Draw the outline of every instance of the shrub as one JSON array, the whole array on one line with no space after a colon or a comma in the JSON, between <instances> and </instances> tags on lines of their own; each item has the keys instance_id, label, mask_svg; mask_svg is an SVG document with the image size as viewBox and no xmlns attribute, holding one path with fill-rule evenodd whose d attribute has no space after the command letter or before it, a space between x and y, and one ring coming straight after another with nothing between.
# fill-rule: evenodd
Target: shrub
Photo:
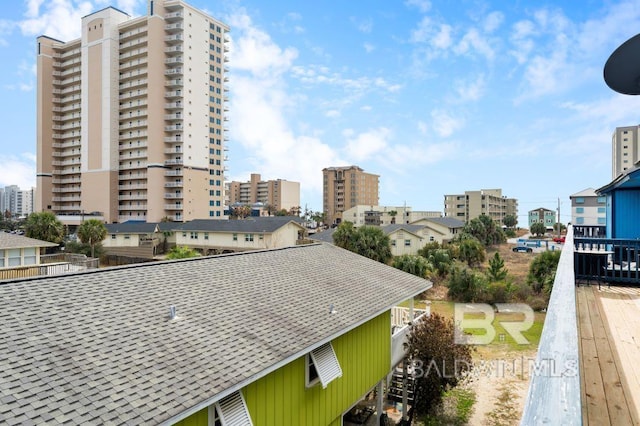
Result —
<instances>
[{"instance_id":1,"label":"shrub","mask_svg":"<svg viewBox=\"0 0 640 426\"><path fill-rule=\"evenodd\" d=\"M485 294L483 298L485 303L495 304L496 303L507 303L511 302L514 293L516 289L512 282L503 280L499 281L495 281L488 283L485 290Z\"/></svg>"},{"instance_id":2,"label":"shrub","mask_svg":"<svg viewBox=\"0 0 640 426\"><path fill-rule=\"evenodd\" d=\"M548 304L548 298L543 295L532 295L527 299L526 303L535 311L540 311L547 308Z\"/></svg>"},{"instance_id":3,"label":"shrub","mask_svg":"<svg viewBox=\"0 0 640 426\"><path fill-rule=\"evenodd\" d=\"M545 251L535 257L531 263L527 279L528 284L530 285L535 293L539 293L544 290L548 294L551 292L555 275L561 252L559 251Z\"/></svg>"},{"instance_id":4,"label":"shrub","mask_svg":"<svg viewBox=\"0 0 640 426\"><path fill-rule=\"evenodd\" d=\"M458 259L462 261L467 263L470 267L481 264L485 259L485 251L484 247L480 241L475 238L467 238L460 241L458 245L459 253Z\"/></svg>"},{"instance_id":5,"label":"shrub","mask_svg":"<svg viewBox=\"0 0 640 426\"><path fill-rule=\"evenodd\" d=\"M486 281L483 275L475 272L464 265L459 263L455 263L450 270L448 282L448 295L451 299L462 302L475 302L482 297L482 293L486 290Z\"/></svg>"},{"instance_id":6,"label":"shrub","mask_svg":"<svg viewBox=\"0 0 640 426\"><path fill-rule=\"evenodd\" d=\"M496 252L493 257L489 261L489 267L487 271L487 275L491 281L500 281L505 279L507 275L508 271L504 267L504 260L500 256L498 252Z\"/></svg>"},{"instance_id":7,"label":"shrub","mask_svg":"<svg viewBox=\"0 0 640 426\"><path fill-rule=\"evenodd\" d=\"M429 261L423 257L416 255L402 255L397 257L393 261L392 266L403 271L417 276L422 278L426 278L428 272L432 271L433 267Z\"/></svg>"},{"instance_id":8,"label":"shrub","mask_svg":"<svg viewBox=\"0 0 640 426\"><path fill-rule=\"evenodd\" d=\"M444 317L436 313L432 313L429 317L423 317L413 328L408 337L408 354L415 361L421 362L416 366L422 369L422 374L416 377L414 395L414 408L419 415L427 414L440 403L444 392L449 388L455 386L465 373L472 369L471 346L456 344L454 340L455 325L452 320Z\"/></svg>"}]
</instances>

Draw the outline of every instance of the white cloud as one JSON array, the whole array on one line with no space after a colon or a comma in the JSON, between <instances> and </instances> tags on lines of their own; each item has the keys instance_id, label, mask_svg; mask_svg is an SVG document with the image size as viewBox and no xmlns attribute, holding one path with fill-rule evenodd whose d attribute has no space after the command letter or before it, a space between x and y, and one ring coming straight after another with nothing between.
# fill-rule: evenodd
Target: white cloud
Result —
<instances>
[{"instance_id":1,"label":"white cloud","mask_svg":"<svg viewBox=\"0 0 640 426\"><path fill-rule=\"evenodd\" d=\"M360 32L370 34L373 29L373 21L371 18L361 19L363 20L358 20L355 18L351 18L352 23L354 23L356 27Z\"/></svg>"},{"instance_id":2,"label":"white cloud","mask_svg":"<svg viewBox=\"0 0 640 426\"><path fill-rule=\"evenodd\" d=\"M231 16L230 25L236 31L241 32L242 36L236 40L232 38L232 43L230 49L230 56L234 66L234 70L248 71L258 76L278 75L286 70L290 69L294 60L297 58L298 54L297 50L293 48L287 48L283 50L271 40L270 36L265 32L254 27L250 17L245 14L240 14Z\"/></svg>"},{"instance_id":3,"label":"white cloud","mask_svg":"<svg viewBox=\"0 0 640 426\"><path fill-rule=\"evenodd\" d=\"M449 113L445 111L441 110L435 110L431 112L432 123L432 127L435 132L441 137L447 137L451 136L454 132L462 127L464 123L462 119L457 118L453 116Z\"/></svg>"},{"instance_id":4,"label":"white cloud","mask_svg":"<svg viewBox=\"0 0 640 426\"><path fill-rule=\"evenodd\" d=\"M359 162L367 160L387 148L391 133L389 129L381 126L380 128L372 129L366 132L355 135L351 128L342 133L347 139L347 144L345 148L347 158L355 162Z\"/></svg>"},{"instance_id":5,"label":"white cloud","mask_svg":"<svg viewBox=\"0 0 640 426\"><path fill-rule=\"evenodd\" d=\"M369 53L373 52L375 50L375 46L369 43L364 43L364 45L363 46L366 52Z\"/></svg>"},{"instance_id":6,"label":"white cloud","mask_svg":"<svg viewBox=\"0 0 640 426\"><path fill-rule=\"evenodd\" d=\"M431 41L431 45L436 48L444 50L449 48L453 44L452 37L452 27L445 24L441 24L438 32L433 37Z\"/></svg>"},{"instance_id":7,"label":"white cloud","mask_svg":"<svg viewBox=\"0 0 640 426\"><path fill-rule=\"evenodd\" d=\"M486 33L492 33L501 26L504 20L504 14L500 12L494 11L496 12L492 12L485 17L483 25L483 28Z\"/></svg>"},{"instance_id":8,"label":"white cloud","mask_svg":"<svg viewBox=\"0 0 640 426\"><path fill-rule=\"evenodd\" d=\"M462 55L476 52L485 57L486 59L491 60L495 57L495 53L488 40L481 35L477 29L471 27L467 32L456 46L455 45L454 51L458 54Z\"/></svg>"},{"instance_id":9,"label":"white cloud","mask_svg":"<svg viewBox=\"0 0 640 426\"><path fill-rule=\"evenodd\" d=\"M326 112L325 115L330 118L335 118L340 116L340 111L336 110L330 110Z\"/></svg>"},{"instance_id":10,"label":"white cloud","mask_svg":"<svg viewBox=\"0 0 640 426\"><path fill-rule=\"evenodd\" d=\"M385 153L385 166L396 173L404 174L408 174L412 169L426 165L430 165L449 160L457 155L457 144L452 142L444 143L418 143L411 145L395 145Z\"/></svg>"},{"instance_id":11,"label":"white cloud","mask_svg":"<svg viewBox=\"0 0 640 426\"><path fill-rule=\"evenodd\" d=\"M414 7L418 9L421 13L425 13L429 11L431 8L431 2L427 0L407 0L406 2L405 0L405 5L409 7Z\"/></svg>"},{"instance_id":12,"label":"white cloud","mask_svg":"<svg viewBox=\"0 0 640 426\"><path fill-rule=\"evenodd\" d=\"M360 108L363 111L371 111L373 108L369 105L365 105Z\"/></svg>"},{"instance_id":13,"label":"white cloud","mask_svg":"<svg viewBox=\"0 0 640 426\"><path fill-rule=\"evenodd\" d=\"M0 186L3 187L9 185L17 185L22 189L27 189L35 186L36 182L36 161L34 153L24 153L19 156L11 155L0 155L0 164L2 164L3 171L0 175Z\"/></svg>"},{"instance_id":14,"label":"white cloud","mask_svg":"<svg viewBox=\"0 0 640 426\"><path fill-rule=\"evenodd\" d=\"M487 83L483 73L473 80L469 81L457 81L455 84L455 90L457 94L459 101L476 101L480 99L484 94Z\"/></svg>"},{"instance_id":15,"label":"white cloud","mask_svg":"<svg viewBox=\"0 0 640 426\"><path fill-rule=\"evenodd\" d=\"M30 36L35 36L43 34L60 40L67 41L79 38L81 29L79 23L82 17L94 11L94 7L91 2L85 1L76 4L70 0L53 0L45 2L40 0L30 0L27 5L26 19L18 23L23 35Z\"/></svg>"},{"instance_id":16,"label":"white cloud","mask_svg":"<svg viewBox=\"0 0 640 426\"><path fill-rule=\"evenodd\" d=\"M345 164L331 147L314 134L296 134L287 119L296 109L296 99L289 96L286 90L284 75L290 72L299 78L313 79L321 69L307 69L293 65L297 55L295 49L280 47L262 30L254 26L250 18L242 11L229 19L234 31L234 59L233 94L230 111L231 119L234 124L231 133L232 140L243 147L252 157L243 159L241 163L245 173L258 171L265 176L271 176L300 182L304 192L312 192L316 195L322 191L321 169L330 165Z\"/></svg>"}]
</instances>

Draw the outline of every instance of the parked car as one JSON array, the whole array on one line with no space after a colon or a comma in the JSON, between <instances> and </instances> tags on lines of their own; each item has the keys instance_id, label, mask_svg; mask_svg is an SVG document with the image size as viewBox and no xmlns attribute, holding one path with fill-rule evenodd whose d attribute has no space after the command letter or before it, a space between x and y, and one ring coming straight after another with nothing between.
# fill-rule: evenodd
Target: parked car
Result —
<instances>
[{"instance_id":1,"label":"parked car","mask_svg":"<svg viewBox=\"0 0 640 426\"><path fill-rule=\"evenodd\" d=\"M565 237L563 236L559 237L554 237L553 240L556 243L562 244L565 243Z\"/></svg>"},{"instance_id":2,"label":"parked car","mask_svg":"<svg viewBox=\"0 0 640 426\"><path fill-rule=\"evenodd\" d=\"M524 246L517 246L512 249L513 252L523 252L532 253L533 251L534 250L530 247Z\"/></svg>"}]
</instances>

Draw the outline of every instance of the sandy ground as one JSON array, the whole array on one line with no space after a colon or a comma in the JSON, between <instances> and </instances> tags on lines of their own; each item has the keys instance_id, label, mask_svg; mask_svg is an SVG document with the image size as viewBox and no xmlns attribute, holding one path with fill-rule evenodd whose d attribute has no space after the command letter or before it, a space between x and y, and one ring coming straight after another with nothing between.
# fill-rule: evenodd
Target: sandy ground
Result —
<instances>
[{"instance_id":1,"label":"sandy ground","mask_svg":"<svg viewBox=\"0 0 640 426\"><path fill-rule=\"evenodd\" d=\"M511 425L518 424L521 417L528 389L529 381L528 367L536 355L536 351L511 352L500 354L493 353L489 356L478 355L474 356L475 370L469 386L476 394L476 401L473 408L473 412L468 424L473 426L496 425Z\"/></svg>"}]
</instances>

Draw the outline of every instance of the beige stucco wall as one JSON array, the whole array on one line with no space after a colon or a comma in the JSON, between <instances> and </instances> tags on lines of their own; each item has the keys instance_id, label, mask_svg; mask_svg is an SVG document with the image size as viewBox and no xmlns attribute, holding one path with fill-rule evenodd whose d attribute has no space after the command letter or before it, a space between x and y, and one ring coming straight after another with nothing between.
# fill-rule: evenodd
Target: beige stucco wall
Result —
<instances>
[{"instance_id":1,"label":"beige stucco wall","mask_svg":"<svg viewBox=\"0 0 640 426\"><path fill-rule=\"evenodd\" d=\"M391 244L391 251L394 256L407 255L416 255L421 248L426 244L423 239L416 235L402 230L391 233L389 236ZM405 246L405 240L409 240L410 246Z\"/></svg>"}]
</instances>

